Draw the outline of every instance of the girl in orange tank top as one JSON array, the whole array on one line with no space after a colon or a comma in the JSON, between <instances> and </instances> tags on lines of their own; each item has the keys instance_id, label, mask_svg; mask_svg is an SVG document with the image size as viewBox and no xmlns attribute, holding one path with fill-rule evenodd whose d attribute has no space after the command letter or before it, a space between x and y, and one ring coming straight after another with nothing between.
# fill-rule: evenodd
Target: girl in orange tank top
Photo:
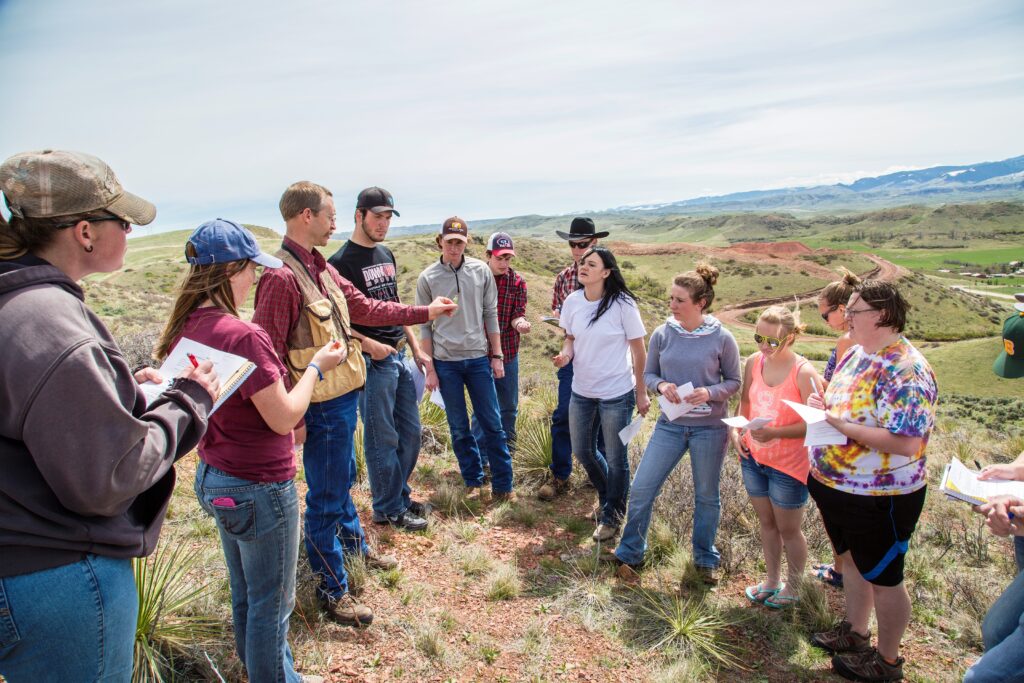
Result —
<instances>
[{"instance_id":1,"label":"girl in orange tank top","mask_svg":"<svg viewBox=\"0 0 1024 683\"><path fill-rule=\"evenodd\" d=\"M808 497L806 482L809 470L808 450L802 444L807 426L783 400L804 403L821 383L812 365L792 350L792 344L805 327L798 322L799 309L793 311L783 306L773 306L761 312L754 335L759 350L746 361L738 414L748 419L769 418L768 424L754 430L732 430L732 443L740 455L743 482L759 520L767 576L762 582L745 590L748 600L776 609L791 606L797 599L799 582L807 559L807 542L801 530L803 510ZM782 553L787 556L788 582L781 581Z\"/></svg>"}]
</instances>

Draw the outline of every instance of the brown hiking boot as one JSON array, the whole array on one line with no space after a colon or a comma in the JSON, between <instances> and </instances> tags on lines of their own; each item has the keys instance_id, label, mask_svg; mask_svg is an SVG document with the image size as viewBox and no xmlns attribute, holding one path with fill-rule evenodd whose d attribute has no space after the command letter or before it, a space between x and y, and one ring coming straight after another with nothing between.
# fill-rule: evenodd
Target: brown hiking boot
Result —
<instances>
[{"instance_id":1,"label":"brown hiking boot","mask_svg":"<svg viewBox=\"0 0 1024 683\"><path fill-rule=\"evenodd\" d=\"M467 486L465 489L465 496L466 500L471 500L476 499L483 505L488 505L491 501L491 495L490 490L483 485L479 485L477 486Z\"/></svg>"},{"instance_id":2,"label":"brown hiking boot","mask_svg":"<svg viewBox=\"0 0 1024 683\"><path fill-rule=\"evenodd\" d=\"M832 659L832 663L834 671L845 678L856 681L862 681L870 683L878 683L898 681L903 680L902 666L905 660L901 657L896 660L895 664L888 663L874 647L864 652L848 652L835 655Z\"/></svg>"},{"instance_id":3,"label":"brown hiking boot","mask_svg":"<svg viewBox=\"0 0 1024 683\"><path fill-rule=\"evenodd\" d=\"M696 566L695 568L698 576L702 583L709 586L716 586L719 582L719 574L717 569L713 567L703 566Z\"/></svg>"},{"instance_id":4,"label":"brown hiking boot","mask_svg":"<svg viewBox=\"0 0 1024 683\"><path fill-rule=\"evenodd\" d=\"M570 488L570 483L568 479L559 479L555 477L551 477L549 481L544 484L538 491L537 496L540 500L547 501L551 501L560 496L568 492Z\"/></svg>"},{"instance_id":5,"label":"brown hiking boot","mask_svg":"<svg viewBox=\"0 0 1024 683\"><path fill-rule=\"evenodd\" d=\"M623 562L618 568L615 573L616 578L625 585L630 586L639 586L641 582L641 576L637 567L632 566Z\"/></svg>"},{"instance_id":6,"label":"brown hiking boot","mask_svg":"<svg viewBox=\"0 0 1024 683\"><path fill-rule=\"evenodd\" d=\"M494 493L492 499L495 504L508 503L516 503L518 499L516 494L513 490L508 492Z\"/></svg>"},{"instance_id":7,"label":"brown hiking boot","mask_svg":"<svg viewBox=\"0 0 1024 683\"><path fill-rule=\"evenodd\" d=\"M321 608L329 618L340 624L357 628L368 626L373 622L373 612L368 607L357 602L351 593L346 593L337 598L320 596L319 601Z\"/></svg>"},{"instance_id":8,"label":"brown hiking boot","mask_svg":"<svg viewBox=\"0 0 1024 683\"><path fill-rule=\"evenodd\" d=\"M839 625L829 631L816 633L811 638L811 644L832 654L847 653L862 653L870 650L870 630L866 635L862 635L852 630L852 625L847 621L843 620Z\"/></svg>"},{"instance_id":9,"label":"brown hiking boot","mask_svg":"<svg viewBox=\"0 0 1024 683\"><path fill-rule=\"evenodd\" d=\"M399 567L399 562L395 556L380 554L376 551L371 549L368 553L364 555L365 562L368 568L383 570L389 570Z\"/></svg>"}]
</instances>

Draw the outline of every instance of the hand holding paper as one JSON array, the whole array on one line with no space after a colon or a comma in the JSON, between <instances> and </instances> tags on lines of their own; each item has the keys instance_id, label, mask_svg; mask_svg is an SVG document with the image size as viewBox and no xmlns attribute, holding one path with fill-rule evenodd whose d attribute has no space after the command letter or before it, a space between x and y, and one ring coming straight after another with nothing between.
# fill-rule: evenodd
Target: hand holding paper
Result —
<instances>
[{"instance_id":1,"label":"hand holding paper","mask_svg":"<svg viewBox=\"0 0 1024 683\"><path fill-rule=\"evenodd\" d=\"M771 418L764 417L760 417L749 420L745 417L741 415L727 418L722 418L722 422L729 426L738 428L742 430L757 430L767 425L771 422Z\"/></svg>"},{"instance_id":2,"label":"hand holding paper","mask_svg":"<svg viewBox=\"0 0 1024 683\"><path fill-rule=\"evenodd\" d=\"M443 398L439 389L435 389L431 391L429 399L431 403L435 404L443 410L445 410L445 406Z\"/></svg>"},{"instance_id":3,"label":"hand holding paper","mask_svg":"<svg viewBox=\"0 0 1024 683\"><path fill-rule=\"evenodd\" d=\"M847 437L841 433L826 421L826 414L823 410L784 399L783 402L793 409L801 419L807 423L807 427L803 446L844 445L848 443Z\"/></svg>"},{"instance_id":4,"label":"hand holding paper","mask_svg":"<svg viewBox=\"0 0 1024 683\"><path fill-rule=\"evenodd\" d=\"M675 420L679 417L688 413L694 409L695 405L683 400L678 404L670 402L665 396L659 396L658 401L663 413L669 421ZM694 388L692 382L687 382L686 384L677 388L677 392L679 396L686 396L694 392Z\"/></svg>"}]
</instances>

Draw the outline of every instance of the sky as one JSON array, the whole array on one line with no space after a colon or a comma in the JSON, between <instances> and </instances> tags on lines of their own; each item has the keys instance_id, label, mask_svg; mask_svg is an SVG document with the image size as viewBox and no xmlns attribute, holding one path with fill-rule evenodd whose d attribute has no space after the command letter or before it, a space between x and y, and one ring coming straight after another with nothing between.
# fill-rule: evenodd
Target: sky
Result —
<instances>
[{"instance_id":1,"label":"sky","mask_svg":"<svg viewBox=\"0 0 1024 683\"><path fill-rule=\"evenodd\" d=\"M373 184L392 190L400 213L393 225L437 223L456 213L469 221L527 214L567 214L759 189L844 182L903 169L998 160L1024 154L1024 5L1019 0L806 2L613 2L530 0L503 3L456 1L292 2L160 0L0 0L0 68L4 97L0 113L0 159L29 149L60 148L91 152L109 163L127 189L157 204L156 230L191 228L215 216L282 229L277 203L284 188L296 180L315 180L334 191L341 230L349 228L357 192Z\"/></svg>"}]
</instances>

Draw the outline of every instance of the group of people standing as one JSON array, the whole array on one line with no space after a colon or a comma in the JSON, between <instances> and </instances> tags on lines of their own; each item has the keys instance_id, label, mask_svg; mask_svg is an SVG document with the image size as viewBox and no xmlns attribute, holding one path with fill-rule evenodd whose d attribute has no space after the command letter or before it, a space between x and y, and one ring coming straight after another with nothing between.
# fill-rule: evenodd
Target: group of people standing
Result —
<instances>
[{"instance_id":1,"label":"group of people standing","mask_svg":"<svg viewBox=\"0 0 1024 683\"><path fill-rule=\"evenodd\" d=\"M335 199L327 188L304 180L287 187L279 203L286 234L275 255L263 254L251 233L237 223L219 218L197 227L184 246L189 268L153 356L161 362L184 338L244 357L256 366L251 376L212 413L221 385L208 360L187 368L149 405L137 384L164 380L153 367L130 368L104 325L84 304L79 279L122 267L130 230L155 219L154 205L124 191L110 167L91 155L47 150L17 155L0 165L0 185L12 220L0 222L0 313L7 343L0 369L0 445L5 467L0 486L0 672L10 680L128 680L137 602L129 559L152 552L174 486L174 462L197 446L196 498L217 523L230 579L236 648L252 680L316 681L296 672L287 639L300 541L295 446L302 443L307 492L303 536L323 612L340 623L365 627L374 613L351 594L345 567L346 555L386 569L398 562L370 547L349 491L355 477L354 434L361 413L373 522L415 532L427 527L429 507L408 485L419 455L421 391L440 391L466 494L488 500L515 501L513 471L520 335L530 333L525 280L510 267L516 249L507 233L491 235L482 261L466 255L470 227L458 216L444 222L435 240L441 255L418 276L414 306L399 301L397 260L384 243L396 205L387 190L371 186L357 196L352 236L329 260L320 252L336 229ZM537 495L549 502L568 492L573 453L596 491L594 542L613 544L618 578L635 583L643 569L653 504L673 468L689 452L694 485L692 559L703 582L716 584L721 557L715 543L721 513L720 476L730 442L739 455L743 481L760 524L766 578L744 591L750 602L781 610L797 602L808 549L800 528L807 499L814 498L837 557L821 576L845 587L846 615L834 630L812 635L812 643L831 652L835 671L853 680L897 680L903 676L899 647L911 613L902 566L925 496L925 450L934 421L935 377L922 355L902 336L909 307L894 284L847 274L824 289L817 307L824 322L843 333L822 376L792 348L803 329L797 309L774 305L761 312L752 338L758 349L743 365L734 335L710 313L720 272L706 263L672 279L667 317L647 342L641 309L591 218L576 218L564 233L574 261L555 279L551 311L566 336L552 363L557 368L558 402L552 418L552 472ZM619 432L650 409L652 392L665 404L634 475ZM804 448L806 424L785 401L819 407L846 443ZM723 423L738 392L738 415L761 424L751 430ZM250 323L238 314L255 285L255 313ZM876 648L867 625L873 613L879 628Z\"/></svg>"}]
</instances>

